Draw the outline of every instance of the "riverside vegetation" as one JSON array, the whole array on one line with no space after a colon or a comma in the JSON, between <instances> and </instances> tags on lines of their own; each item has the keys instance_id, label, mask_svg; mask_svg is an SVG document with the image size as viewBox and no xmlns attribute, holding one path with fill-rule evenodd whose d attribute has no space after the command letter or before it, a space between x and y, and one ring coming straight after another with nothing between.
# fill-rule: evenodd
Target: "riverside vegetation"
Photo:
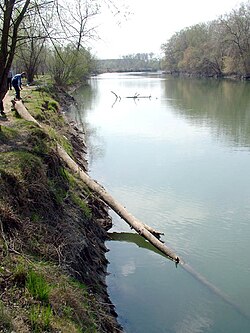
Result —
<instances>
[{"instance_id":1,"label":"riverside vegetation","mask_svg":"<svg viewBox=\"0 0 250 333\"><path fill-rule=\"evenodd\" d=\"M72 174L61 161L57 155L55 147L57 141L86 171L86 162L84 158L85 148L83 140L77 129L69 125L62 112L62 107L57 101L59 95L65 97L64 92L43 88L26 88L24 100L24 104L34 118L43 124L43 128L19 118L14 110L8 112L7 118L1 120L0 143L0 293L0 332L117 332L121 329L115 318L116 314L107 294L105 282L107 260L105 256L106 249L104 243L107 238L107 230L112 226L106 206L86 187L81 183L76 174Z\"/></svg>"},{"instance_id":2,"label":"riverside vegetation","mask_svg":"<svg viewBox=\"0 0 250 333\"><path fill-rule=\"evenodd\" d=\"M164 54L163 65L163 69L169 73L177 75L198 76L204 76L225 77L246 79L250 79L250 46L249 42L250 34L250 1L246 1L230 12L210 22L197 24L190 27L185 28L180 31L175 33L162 47Z\"/></svg>"}]
</instances>

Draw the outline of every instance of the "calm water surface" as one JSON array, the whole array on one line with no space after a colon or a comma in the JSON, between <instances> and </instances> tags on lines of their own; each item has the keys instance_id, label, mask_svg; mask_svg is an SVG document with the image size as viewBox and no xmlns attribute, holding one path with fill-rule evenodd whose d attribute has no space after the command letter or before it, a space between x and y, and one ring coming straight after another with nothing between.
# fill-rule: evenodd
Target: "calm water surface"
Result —
<instances>
[{"instance_id":1,"label":"calm water surface","mask_svg":"<svg viewBox=\"0 0 250 333\"><path fill-rule=\"evenodd\" d=\"M183 269L147 247L145 243L132 234L129 227L113 213L113 231L122 233L106 244L110 250L107 256L109 261L107 282L111 300L115 304L119 320L127 333L194 333L198 332L229 333L250 332L250 241L250 83L209 80L192 80L130 74L105 74L90 80L90 86L77 91L78 109L72 110L72 118L87 128L90 174L135 216L145 223L165 233L163 240L179 255L197 271L228 296L231 301L239 306L240 311L215 294ZM135 100L125 97L137 94L152 97ZM122 97L115 102L115 96L111 91Z\"/></svg>"}]
</instances>

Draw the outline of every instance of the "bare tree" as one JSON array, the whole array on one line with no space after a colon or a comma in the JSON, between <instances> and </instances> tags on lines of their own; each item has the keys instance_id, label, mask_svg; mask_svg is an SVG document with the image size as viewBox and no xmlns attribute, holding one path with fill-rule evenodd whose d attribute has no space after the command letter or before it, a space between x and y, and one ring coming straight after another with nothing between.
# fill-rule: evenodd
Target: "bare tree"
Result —
<instances>
[{"instance_id":1,"label":"bare tree","mask_svg":"<svg viewBox=\"0 0 250 333\"><path fill-rule=\"evenodd\" d=\"M97 34L96 27L92 19L100 13L100 4L95 0L75 0L73 4L71 1L63 1L57 3L57 10L60 23L68 42L75 46L75 48L79 51L82 46L86 46L86 43L90 40L97 38Z\"/></svg>"},{"instance_id":2,"label":"bare tree","mask_svg":"<svg viewBox=\"0 0 250 333\"><path fill-rule=\"evenodd\" d=\"M250 2L245 4L241 4L239 8L234 10L230 14L223 16L225 17L220 18L220 23L225 30L224 41L229 45L228 50L228 55L237 60L240 64L241 68L239 69L243 75L250 76L250 57L249 59L250 50Z\"/></svg>"},{"instance_id":3,"label":"bare tree","mask_svg":"<svg viewBox=\"0 0 250 333\"><path fill-rule=\"evenodd\" d=\"M17 45L21 46L23 42L28 39L30 44L28 47L34 50L39 51L43 45L45 39L49 39L54 46L60 42L63 47L70 42L75 44L76 49L79 51L87 39L93 38L95 34L95 27L90 19L100 13L102 4L108 6L111 11L115 12L119 12L114 0L74 0L67 4L65 0L0 0L0 110L3 111L3 99L7 91L7 77L13 61ZM34 33L30 27L31 18L36 16L35 20L40 20L40 29L42 26L43 33L41 37L40 33ZM48 20L46 13L50 13L54 20ZM37 56L33 52L34 61L38 60ZM53 23L53 27L47 25L49 21Z\"/></svg>"},{"instance_id":4,"label":"bare tree","mask_svg":"<svg viewBox=\"0 0 250 333\"><path fill-rule=\"evenodd\" d=\"M41 9L51 7L53 4L53 0L45 0L47 1L39 0L0 0L0 110L3 111L3 99L7 91L7 76L12 64L18 43L19 43L27 39L27 35L22 24L27 17L37 15Z\"/></svg>"},{"instance_id":5,"label":"bare tree","mask_svg":"<svg viewBox=\"0 0 250 333\"><path fill-rule=\"evenodd\" d=\"M23 19L30 5L30 0L1 0L0 5L0 29L1 33L0 38L0 110L3 111L3 99L6 93L7 89L7 77L14 57L16 46L18 39L18 30Z\"/></svg>"},{"instance_id":6,"label":"bare tree","mask_svg":"<svg viewBox=\"0 0 250 333\"><path fill-rule=\"evenodd\" d=\"M23 21L21 25L23 32L23 36L20 36L20 39L17 45L16 62L25 70L27 77L27 82L32 83L36 74L37 74L39 66L44 59L44 50L46 42L48 36L52 29L51 26L51 17L50 19L51 14L44 12L43 17L47 17L43 24L42 23L37 14L33 15L29 12L27 16Z\"/></svg>"}]
</instances>

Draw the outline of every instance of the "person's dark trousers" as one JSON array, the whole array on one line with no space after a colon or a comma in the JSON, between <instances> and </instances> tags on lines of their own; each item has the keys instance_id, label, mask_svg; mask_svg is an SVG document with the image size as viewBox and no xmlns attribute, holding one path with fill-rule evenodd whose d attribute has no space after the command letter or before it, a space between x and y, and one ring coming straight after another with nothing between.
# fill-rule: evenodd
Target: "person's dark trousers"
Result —
<instances>
[{"instance_id":1,"label":"person's dark trousers","mask_svg":"<svg viewBox=\"0 0 250 333\"><path fill-rule=\"evenodd\" d=\"M21 99L20 96L20 89L18 85L14 85L13 83L13 86L16 92L16 99L20 100Z\"/></svg>"},{"instance_id":2,"label":"person's dark trousers","mask_svg":"<svg viewBox=\"0 0 250 333\"><path fill-rule=\"evenodd\" d=\"M8 89L10 89L11 91L12 87L12 78L9 78L7 79Z\"/></svg>"},{"instance_id":3,"label":"person's dark trousers","mask_svg":"<svg viewBox=\"0 0 250 333\"><path fill-rule=\"evenodd\" d=\"M4 112L4 110L3 101L0 101L0 113Z\"/></svg>"}]
</instances>

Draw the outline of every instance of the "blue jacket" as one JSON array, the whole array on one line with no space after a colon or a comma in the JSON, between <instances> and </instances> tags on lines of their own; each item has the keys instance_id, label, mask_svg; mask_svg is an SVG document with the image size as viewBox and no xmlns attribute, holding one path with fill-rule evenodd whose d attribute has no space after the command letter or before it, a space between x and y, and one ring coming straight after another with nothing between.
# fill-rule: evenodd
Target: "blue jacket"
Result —
<instances>
[{"instance_id":1,"label":"blue jacket","mask_svg":"<svg viewBox=\"0 0 250 333\"><path fill-rule=\"evenodd\" d=\"M20 88L22 84L21 78L21 74L16 74L12 79L12 84L14 88L16 86Z\"/></svg>"}]
</instances>

